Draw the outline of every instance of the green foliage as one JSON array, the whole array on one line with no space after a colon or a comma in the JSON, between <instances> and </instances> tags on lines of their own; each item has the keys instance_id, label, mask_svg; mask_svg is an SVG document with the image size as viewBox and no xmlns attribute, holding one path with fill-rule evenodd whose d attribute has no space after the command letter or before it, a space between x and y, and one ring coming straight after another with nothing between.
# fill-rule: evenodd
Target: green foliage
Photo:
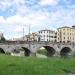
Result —
<instances>
[{"instance_id":1,"label":"green foliage","mask_svg":"<svg viewBox=\"0 0 75 75\"><path fill-rule=\"evenodd\" d=\"M43 58L39 58L25 57L14 57L6 55L0 55L0 75L68 75L68 71L74 71L75 73L75 58L70 58L66 59L62 58L49 58L45 59Z\"/></svg>"},{"instance_id":2,"label":"green foliage","mask_svg":"<svg viewBox=\"0 0 75 75\"><path fill-rule=\"evenodd\" d=\"M75 57L75 53L74 51L73 57Z\"/></svg>"},{"instance_id":3,"label":"green foliage","mask_svg":"<svg viewBox=\"0 0 75 75\"><path fill-rule=\"evenodd\" d=\"M9 52L4 53L7 55L11 55L11 53Z\"/></svg>"},{"instance_id":4,"label":"green foliage","mask_svg":"<svg viewBox=\"0 0 75 75\"><path fill-rule=\"evenodd\" d=\"M20 50L19 49L15 49L14 48L13 53L20 53Z\"/></svg>"},{"instance_id":5,"label":"green foliage","mask_svg":"<svg viewBox=\"0 0 75 75\"><path fill-rule=\"evenodd\" d=\"M1 37L0 42L5 42L6 41L4 37Z\"/></svg>"},{"instance_id":6,"label":"green foliage","mask_svg":"<svg viewBox=\"0 0 75 75\"><path fill-rule=\"evenodd\" d=\"M24 49L18 47L14 49L13 52L14 53L20 53L20 51L24 51Z\"/></svg>"},{"instance_id":7,"label":"green foliage","mask_svg":"<svg viewBox=\"0 0 75 75\"><path fill-rule=\"evenodd\" d=\"M45 55L47 55L47 50L45 49L39 49L37 52L37 53Z\"/></svg>"}]
</instances>

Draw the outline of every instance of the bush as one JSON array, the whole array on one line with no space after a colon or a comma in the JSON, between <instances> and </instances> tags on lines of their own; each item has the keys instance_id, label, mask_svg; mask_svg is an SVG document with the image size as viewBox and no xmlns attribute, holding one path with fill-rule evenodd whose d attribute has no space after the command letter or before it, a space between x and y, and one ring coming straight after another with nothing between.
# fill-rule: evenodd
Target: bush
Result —
<instances>
[{"instance_id":1,"label":"bush","mask_svg":"<svg viewBox=\"0 0 75 75\"><path fill-rule=\"evenodd\" d=\"M4 37L1 37L0 42L2 43L6 41Z\"/></svg>"},{"instance_id":2,"label":"bush","mask_svg":"<svg viewBox=\"0 0 75 75\"><path fill-rule=\"evenodd\" d=\"M4 53L7 55L11 55L11 53L9 52Z\"/></svg>"},{"instance_id":3,"label":"bush","mask_svg":"<svg viewBox=\"0 0 75 75\"><path fill-rule=\"evenodd\" d=\"M47 55L47 50L45 49L41 49L37 51L37 53L45 55Z\"/></svg>"},{"instance_id":4,"label":"bush","mask_svg":"<svg viewBox=\"0 0 75 75\"><path fill-rule=\"evenodd\" d=\"M75 57L75 53L74 52L73 57Z\"/></svg>"}]
</instances>

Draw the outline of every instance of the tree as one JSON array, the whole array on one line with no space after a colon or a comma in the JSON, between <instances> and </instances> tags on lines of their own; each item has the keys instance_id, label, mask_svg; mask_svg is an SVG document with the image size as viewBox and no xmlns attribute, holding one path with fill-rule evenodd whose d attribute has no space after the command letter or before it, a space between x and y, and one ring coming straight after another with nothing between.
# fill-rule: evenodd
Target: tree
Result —
<instances>
[{"instance_id":1,"label":"tree","mask_svg":"<svg viewBox=\"0 0 75 75\"><path fill-rule=\"evenodd\" d=\"M6 41L4 37L2 36L0 40L0 42L5 42Z\"/></svg>"}]
</instances>

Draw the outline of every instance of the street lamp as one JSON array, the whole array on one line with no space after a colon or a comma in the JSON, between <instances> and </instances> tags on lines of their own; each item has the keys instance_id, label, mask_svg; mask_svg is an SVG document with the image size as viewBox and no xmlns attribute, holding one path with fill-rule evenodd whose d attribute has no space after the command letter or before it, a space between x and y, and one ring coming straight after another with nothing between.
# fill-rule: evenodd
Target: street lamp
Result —
<instances>
[{"instance_id":1,"label":"street lamp","mask_svg":"<svg viewBox=\"0 0 75 75\"><path fill-rule=\"evenodd\" d=\"M28 43L29 41L29 50L30 48L30 25L28 25L29 30L28 28L29 32L29 36L28 39L29 37ZM23 29L23 41L24 39L24 27ZM27 25L26 24L26 26L27 26Z\"/></svg>"},{"instance_id":2,"label":"street lamp","mask_svg":"<svg viewBox=\"0 0 75 75\"><path fill-rule=\"evenodd\" d=\"M30 24L29 26L29 50L30 48Z\"/></svg>"},{"instance_id":3,"label":"street lamp","mask_svg":"<svg viewBox=\"0 0 75 75\"><path fill-rule=\"evenodd\" d=\"M49 31L49 43L50 41L50 29Z\"/></svg>"},{"instance_id":4,"label":"street lamp","mask_svg":"<svg viewBox=\"0 0 75 75\"><path fill-rule=\"evenodd\" d=\"M23 29L23 42L24 40L24 27Z\"/></svg>"}]
</instances>

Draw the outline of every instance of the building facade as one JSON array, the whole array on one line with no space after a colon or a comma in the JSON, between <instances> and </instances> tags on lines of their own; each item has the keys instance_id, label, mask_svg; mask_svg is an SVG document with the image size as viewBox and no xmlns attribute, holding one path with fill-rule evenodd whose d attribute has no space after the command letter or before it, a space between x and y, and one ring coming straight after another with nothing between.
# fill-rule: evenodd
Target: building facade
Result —
<instances>
[{"instance_id":1,"label":"building facade","mask_svg":"<svg viewBox=\"0 0 75 75\"><path fill-rule=\"evenodd\" d=\"M31 33L30 35L26 35L26 41L38 41L39 37L38 33L36 32Z\"/></svg>"},{"instance_id":2,"label":"building facade","mask_svg":"<svg viewBox=\"0 0 75 75\"><path fill-rule=\"evenodd\" d=\"M64 26L65 27L58 28L57 31L57 42L70 43L68 42L72 43L75 43L75 28L74 27L70 27Z\"/></svg>"},{"instance_id":3,"label":"building facade","mask_svg":"<svg viewBox=\"0 0 75 75\"><path fill-rule=\"evenodd\" d=\"M40 37L37 32L33 32L29 34L19 38L14 38L9 40L16 41L39 41L39 37Z\"/></svg>"},{"instance_id":4,"label":"building facade","mask_svg":"<svg viewBox=\"0 0 75 75\"><path fill-rule=\"evenodd\" d=\"M40 41L46 41L55 42L56 40L56 32L52 30L46 29L44 30L42 30L38 31L38 33L40 36Z\"/></svg>"}]
</instances>

